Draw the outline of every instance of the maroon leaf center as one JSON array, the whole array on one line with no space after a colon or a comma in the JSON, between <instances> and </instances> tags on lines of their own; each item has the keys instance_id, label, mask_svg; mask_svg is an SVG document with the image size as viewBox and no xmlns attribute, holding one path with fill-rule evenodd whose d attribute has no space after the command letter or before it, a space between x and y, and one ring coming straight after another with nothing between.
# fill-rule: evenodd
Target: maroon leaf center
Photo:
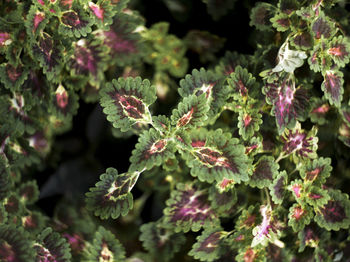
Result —
<instances>
[{"instance_id":1,"label":"maroon leaf center","mask_svg":"<svg viewBox=\"0 0 350 262\"><path fill-rule=\"evenodd\" d=\"M142 119L145 112L145 106L142 101L130 95L122 95L116 92L115 97L118 105L126 112L129 117L136 119Z\"/></svg>"},{"instance_id":2,"label":"maroon leaf center","mask_svg":"<svg viewBox=\"0 0 350 262\"><path fill-rule=\"evenodd\" d=\"M195 109L193 106L190 111L185 114L178 120L177 125L179 127L181 127L187 125L191 120Z\"/></svg>"},{"instance_id":3,"label":"maroon leaf center","mask_svg":"<svg viewBox=\"0 0 350 262\"><path fill-rule=\"evenodd\" d=\"M23 70L22 72L21 68L16 68L8 64L6 66L6 70L8 78L12 81L11 82L15 83L22 74Z\"/></svg>"},{"instance_id":4,"label":"maroon leaf center","mask_svg":"<svg viewBox=\"0 0 350 262\"><path fill-rule=\"evenodd\" d=\"M68 11L63 14L61 19L63 24L64 23L67 26L72 28L72 27L76 28L78 27L80 28L84 26L85 22L81 21L77 13L73 11Z\"/></svg>"},{"instance_id":5,"label":"maroon leaf center","mask_svg":"<svg viewBox=\"0 0 350 262\"><path fill-rule=\"evenodd\" d=\"M33 24L34 23L33 31L34 33L37 29L37 28L42 21L44 20L45 16L43 13L39 13L34 16Z\"/></svg>"},{"instance_id":6,"label":"maroon leaf center","mask_svg":"<svg viewBox=\"0 0 350 262\"><path fill-rule=\"evenodd\" d=\"M149 153L152 154L159 153L165 150L167 144L167 140L163 139L160 140L153 144L149 150Z\"/></svg>"},{"instance_id":7,"label":"maroon leaf center","mask_svg":"<svg viewBox=\"0 0 350 262\"><path fill-rule=\"evenodd\" d=\"M10 38L10 34L9 34L5 32L0 32L0 46L5 46L6 44L6 40L7 42Z\"/></svg>"},{"instance_id":8,"label":"maroon leaf center","mask_svg":"<svg viewBox=\"0 0 350 262\"><path fill-rule=\"evenodd\" d=\"M296 207L295 209L294 207L293 213L293 217L297 220L298 220L303 216L305 211L300 207Z\"/></svg>"},{"instance_id":9,"label":"maroon leaf center","mask_svg":"<svg viewBox=\"0 0 350 262\"><path fill-rule=\"evenodd\" d=\"M221 233L219 232L215 232L211 234L200 244L200 247L196 250L198 251L202 251L206 253L212 253L217 247L220 241L221 237Z\"/></svg>"},{"instance_id":10,"label":"maroon leaf center","mask_svg":"<svg viewBox=\"0 0 350 262\"><path fill-rule=\"evenodd\" d=\"M313 170L307 172L306 175L306 179L310 181L312 181L317 178L318 175L323 171L324 167L323 165L322 167L318 167Z\"/></svg>"},{"instance_id":11,"label":"maroon leaf center","mask_svg":"<svg viewBox=\"0 0 350 262\"><path fill-rule=\"evenodd\" d=\"M9 244L5 241L0 244L0 259L4 259L4 261L15 261L17 260L15 252L14 253L13 249L10 244Z\"/></svg>"},{"instance_id":12,"label":"maroon leaf center","mask_svg":"<svg viewBox=\"0 0 350 262\"><path fill-rule=\"evenodd\" d=\"M325 220L328 222L334 223L343 221L346 217L345 211L343 207L338 201L330 200L321 210Z\"/></svg>"}]
</instances>

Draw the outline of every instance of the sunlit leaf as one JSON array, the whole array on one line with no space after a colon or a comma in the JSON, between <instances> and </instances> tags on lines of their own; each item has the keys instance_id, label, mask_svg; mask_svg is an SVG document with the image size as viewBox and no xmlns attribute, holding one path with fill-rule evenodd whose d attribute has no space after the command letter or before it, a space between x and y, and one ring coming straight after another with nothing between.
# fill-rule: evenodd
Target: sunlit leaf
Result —
<instances>
[{"instance_id":1,"label":"sunlit leaf","mask_svg":"<svg viewBox=\"0 0 350 262\"><path fill-rule=\"evenodd\" d=\"M152 128L145 132L141 134L130 159L131 165L129 170L133 171L142 170L144 167L148 170L155 166L159 166L165 162L168 158L174 158L174 152L175 150L174 143L170 140L162 137L159 132Z\"/></svg>"},{"instance_id":2,"label":"sunlit leaf","mask_svg":"<svg viewBox=\"0 0 350 262\"><path fill-rule=\"evenodd\" d=\"M185 154L185 158L189 167L191 168L191 175L198 177L200 181L206 181L211 183L215 180L220 183L224 179L233 179L235 183L239 183L242 181L247 181L249 177L249 172L248 170L250 163L246 155L244 154L245 150L244 146L239 144L238 139L234 138L233 139L229 133L224 133L219 129L215 131L209 132L204 140L200 140L200 143L194 143L193 139L191 151Z\"/></svg>"},{"instance_id":3,"label":"sunlit leaf","mask_svg":"<svg viewBox=\"0 0 350 262\"><path fill-rule=\"evenodd\" d=\"M105 87L101 91L101 104L104 109L104 113L107 114L107 120L113 123L114 128L120 128L122 132L127 132L135 123L150 123L151 119L151 115L148 108L156 99L156 91L155 86L151 85L148 80L143 80L139 77L133 78L129 77L126 79L120 77L118 80L113 79L112 83L107 83Z\"/></svg>"},{"instance_id":4,"label":"sunlit leaf","mask_svg":"<svg viewBox=\"0 0 350 262\"><path fill-rule=\"evenodd\" d=\"M207 115L209 108L205 94L199 95L201 96L191 95L184 98L183 101L178 104L178 108L173 110L171 117L171 121L174 126L175 124L177 128L193 128L198 126L203 125L208 116Z\"/></svg>"}]
</instances>

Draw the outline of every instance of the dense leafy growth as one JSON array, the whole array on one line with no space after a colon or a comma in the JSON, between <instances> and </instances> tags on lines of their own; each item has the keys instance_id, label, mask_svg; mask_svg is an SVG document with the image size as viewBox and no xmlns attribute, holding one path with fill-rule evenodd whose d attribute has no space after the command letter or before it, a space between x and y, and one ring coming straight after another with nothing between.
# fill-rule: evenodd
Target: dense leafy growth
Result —
<instances>
[{"instance_id":1,"label":"dense leafy growth","mask_svg":"<svg viewBox=\"0 0 350 262\"><path fill-rule=\"evenodd\" d=\"M176 36L171 24L162 21L150 25L137 9L143 2L136 0L35 0L31 1L1 1L0 8L0 261L111 261L145 262L182 261L349 261L350 205L348 183L350 171L350 92L349 85L350 39L349 14L343 0L282 0L266 2L244 1L249 13L254 53L242 54L236 51L227 51L221 59L216 53L225 45L225 38L191 27L182 39ZM84 107L87 103L96 104L96 109L89 117L87 137L82 143L89 143L87 152L59 167L57 172L49 178L39 178L57 166L64 147L74 151L76 146L73 141L60 146L61 135L80 123L77 116L79 106ZM242 4L237 1L202 0L201 4L214 21L227 21ZM107 157L98 164L99 144L105 137L101 130L108 124L108 140L112 135L120 143L123 156L104 151ZM185 22L195 1L162 0L176 20ZM59 193L66 197L43 213L35 204ZM229 31L240 42L238 26ZM134 148L129 156L123 146L131 144ZM130 165L123 163L124 155L129 158ZM120 173L110 165L111 161L117 166ZM196 68L189 71L194 59ZM102 121L96 120L99 111Z\"/></svg>"}]
</instances>

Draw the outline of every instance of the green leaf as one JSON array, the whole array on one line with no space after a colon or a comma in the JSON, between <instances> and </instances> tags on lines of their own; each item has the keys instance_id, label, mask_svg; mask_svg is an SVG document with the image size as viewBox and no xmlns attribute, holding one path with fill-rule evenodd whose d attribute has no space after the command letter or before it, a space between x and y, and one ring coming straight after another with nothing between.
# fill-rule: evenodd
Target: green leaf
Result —
<instances>
[{"instance_id":1,"label":"green leaf","mask_svg":"<svg viewBox=\"0 0 350 262\"><path fill-rule=\"evenodd\" d=\"M302 30L304 31L299 31L291 36L290 41L291 45L292 45L298 49L307 50L313 47L313 37L309 31L307 30Z\"/></svg>"},{"instance_id":2,"label":"green leaf","mask_svg":"<svg viewBox=\"0 0 350 262\"><path fill-rule=\"evenodd\" d=\"M304 251L306 246L308 246L312 248L316 248L318 246L321 239L322 238L327 240L324 233L322 236L321 236L319 228L317 227L313 224L305 226L302 230L300 230L298 234L299 244L299 248L298 252L302 252Z\"/></svg>"},{"instance_id":3,"label":"green leaf","mask_svg":"<svg viewBox=\"0 0 350 262\"><path fill-rule=\"evenodd\" d=\"M71 261L71 256L69 244L65 238L61 237L59 233L55 232L49 227L42 231L40 235L38 236L36 241L34 244L34 249L36 252L36 261L45 261L49 260L67 262Z\"/></svg>"},{"instance_id":4,"label":"green leaf","mask_svg":"<svg viewBox=\"0 0 350 262\"><path fill-rule=\"evenodd\" d=\"M313 20L313 21L311 24L311 28L315 39L321 39L321 37L325 38L325 39L329 38L336 32L334 23L330 21L330 19L329 18L325 16L325 14L321 11L317 18Z\"/></svg>"},{"instance_id":5,"label":"green leaf","mask_svg":"<svg viewBox=\"0 0 350 262\"><path fill-rule=\"evenodd\" d=\"M224 178L229 179L233 179L235 183L239 183L242 181L248 181L250 164L249 160L245 154L245 147L239 143L238 138L231 138L231 134L225 133L220 129L208 132L206 138L203 140L198 140L192 139L192 149L188 152L184 152L183 154L188 166L191 168L191 175L198 178L200 181L204 181L211 183L215 180L220 183Z\"/></svg>"},{"instance_id":6,"label":"green leaf","mask_svg":"<svg viewBox=\"0 0 350 262\"><path fill-rule=\"evenodd\" d=\"M91 30L92 20L89 16L79 5L74 2L72 8L66 11L63 11L60 15L60 23L58 28L58 32L62 35L64 35L70 37L80 38L82 36L86 37L88 35L87 34L91 33L92 29Z\"/></svg>"},{"instance_id":7,"label":"green leaf","mask_svg":"<svg viewBox=\"0 0 350 262\"><path fill-rule=\"evenodd\" d=\"M222 17L224 16L233 8L236 1L234 0L225 0L221 1L213 0L201 0L207 4L207 10L214 20L218 20Z\"/></svg>"},{"instance_id":8,"label":"green leaf","mask_svg":"<svg viewBox=\"0 0 350 262\"><path fill-rule=\"evenodd\" d=\"M344 91L343 87L344 81L343 74L341 71L335 70L328 70L323 74L324 80L322 83L321 88L323 90L325 98L327 98L330 104L335 106L340 107L342 100Z\"/></svg>"},{"instance_id":9,"label":"green leaf","mask_svg":"<svg viewBox=\"0 0 350 262\"><path fill-rule=\"evenodd\" d=\"M25 21L24 24L26 28L27 35L35 41L36 36L38 36L41 31L43 31L48 23L51 16L50 12L45 12L41 11L34 5L33 4L30 8Z\"/></svg>"},{"instance_id":10,"label":"green leaf","mask_svg":"<svg viewBox=\"0 0 350 262\"><path fill-rule=\"evenodd\" d=\"M330 69L332 65L332 59L330 55L327 53L323 51L328 48L325 42L321 42L315 45L314 45L313 49L310 54L308 61L311 70L315 72L325 72L326 70L330 70Z\"/></svg>"},{"instance_id":11,"label":"green leaf","mask_svg":"<svg viewBox=\"0 0 350 262\"><path fill-rule=\"evenodd\" d=\"M332 170L331 162L331 158L325 158L321 157L313 160L310 160L305 164L301 166L300 171L300 176L303 178L305 182L310 183L321 186L325 184L326 180L330 175Z\"/></svg>"},{"instance_id":12,"label":"green leaf","mask_svg":"<svg viewBox=\"0 0 350 262\"><path fill-rule=\"evenodd\" d=\"M61 84L56 88L55 92L52 92L51 97L51 103L50 103L48 111L56 116L57 116L63 120L68 122L71 121L71 117L76 114L79 106L79 98L75 91L72 89L66 88Z\"/></svg>"},{"instance_id":13,"label":"green leaf","mask_svg":"<svg viewBox=\"0 0 350 262\"><path fill-rule=\"evenodd\" d=\"M269 187L270 191L270 194L272 198L272 201L276 204L282 204L286 191L286 187L288 182L288 176L285 170L284 170L280 172L279 172L273 182Z\"/></svg>"},{"instance_id":14,"label":"green leaf","mask_svg":"<svg viewBox=\"0 0 350 262\"><path fill-rule=\"evenodd\" d=\"M113 17L113 22L108 31L100 30L95 31L98 39L103 41L103 48L108 54L107 58L109 63L115 65L123 67L127 65L131 65L132 63L140 61L141 57L144 53L142 46L140 33L136 30L138 26L143 25L144 21L141 17L135 15L135 13L129 14L123 12L119 12L118 14ZM122 4L124 5L127 0L118 1L118 5Z\"/></svg>"},{"instance_id":15,"label":"green leaf","mask_svg":"<svg viewBox=\"0 0 350 262\"><path fill-rule=\"evenodd\" d=\"M215 187L217 186L211 186L209 190L209 194L208 199L210 200L212 208L215 210L220 217L226 217L230 216L234 208L237 201L237 194L235 189L229 189L225 192L221 192Z\"/></svg>"},{"instance_id":16,"label":"green leaf","mask_svg":"<svg viewBox=\"0 0 350 262\"><path fill-rule=\"evenodd\" d=\"M278 81L274 81L271 83L267 82L263 88L263 92L266 96L265 97L267 103L273 105L271 110L271 114L275 116L279 134L281 134L287 128L292 129L296 126L297 120L302 121L306 119L310 104L309 101L309 90L302 86L296 88L293 80L289 79L288 75L284 77L280 77Z\"/></svg>"},{"instance_id":17,"label":"green leaf","mask_svg":"<svg viewBox=\"0 0 350 262\"><path fill-rule=\"evenodd\" d=\"M265 187L269 187L271 185L278 174L279 165L275 161L274 157L270 156L263 155L263 156L259 158L258 162L254 164L253 168L253 172L251 176L249 181L249 185L253 187L257 187L261 189Z\"/></svg>"},{"instance_id":18,"label":"green leaf","mask_svg":"<svg viewBox=\"0 0 350 262\"><path fill-rule=\"evenodd\" d=\"M258 219L257 210L256 206L252 206L252 205L247 208L242 210L242 212L240 216L238 218L235 225L235 229L238 231L247 230L250 232L249 236L251 241L252 237L253 238L252 232L251 234L253 228L257 225Z\"/></svg>"},{"instance_id":19,"label":"green leaf","mask_svg":"<svg viewBox=\"0 0 350 262\"><path fill-rule=\"evenodd\" d=\"M2 202L0 202L0 225L4 225L7 221L8 219L8 215Z\"/></svg>"},{"instance_id":20,"label":"green leaf","mask_svg":"<svg viewBox=\"0 0 350 262\"><path fill-rule=\"evenodd\" d=\"M296 203L289 209L288 220L288 225L292 227L294 232L297 232L303 230L306 225L310 224L314 214L313 215L312 208L309 206L305 205L301 205L297 203Z\"/></svg>"},{"instance_id":21,"label":"green leaf","mask_svg":"<svg viewBox=\"0 0 350 262\"><path fill-rule=\"evenodd\" d=\"M323 189L322 189L319 187L313 186L309 188L305 199L307 203L315 208L322 208L330 199L330 197L327 191Z\"/></svg>"},{"instance_id":22,"label":"green leaf","mask_svg":"<svg viewBox=\"0 0 350 262\"><path fill-rule=\"evenodd\" d=\"M28 215L21 217L21 219L22 225L24 229L32 234L36 234L35 235L41 232L44 228L48 219L48 218L44 216L41 212L36 211L32 211L34 212L30 212Z\"/></svg>"},{"instance_id":23,"label":"green leaf","mask_svg":"<svg viewBox=\"0 0 350 262\"><path fill-rule=\"evenodd\" d=\"M171 127L171 123L169 118L167 116L163 115L160 115L156 116L152 116L152 121L153 125L157 130L166 134L170 132Z\"/></svg>"},{"instance_id":24,"label":"green leaf","mask_svg":"<svg viewBox=\"0 0 350 262\"><path fill-rule=\"evenodd\" d=\"M294 197L297 202L303 202L302 200L304 199L305 195L305 187L303 181L299 179L297 179L292 181L291 181L288 187L288 191L289 189L293 194Z\"/></svg>"},{"instance_id":25,"label":"green leaf","mask_svg":"<svg viewBox=\"0 0 350 262\"><path fill-rule=\"evenodd\" d=\"M329 104L325 101L324 100L319 98L313 97L311 100L311 111L309 114L309 115L311 122L319 125L323 125L328 122L327 117L328 114L331 109Z\"/></svg>"},{"instance_id":26,"label":"green leaf","mask_svg":"<svg viewBox=\"0 0 350 262\"><path fill-rule=\"evenodd\" d=\"M9 216L13 217L15 216L19 216L23 214L23 211L24 207L19 198L15 193L11 193L5 198L4 203L4 207Z\"/></svg>"},{"instance_id":27,"label":"green leaf","mask_svg":"<svg viewBox=\"0 0 350 262\"><path fill-rule=\"evenodd\" d=\"M30 239L30 235L26 232L20 227L16 227L12 225L1 224L0 227L0 261L15 261L22 262L35 261L35 253L32 247L32 242Z\"/></svg>"},{"instance_id":28,"label":"green leaf","mask_svg":"<svg viewBox=\"0 0 350 262\"><path fill-rule=\"evenodd\" d=\"M216 67L215 70L216 74L220 75L221 76L226 77L230 76L231 73L235 72L235 68L239 65L244 68L246 68L249 64L249 62L250 56L241 54L241 53L236 52L226 51L224 56Z\"/></svg>"},{"instance_id":29,"label":"green leaf","mask_svg":"<svg viewBox=\"0 0 350 262\"><path fill-rule=\"evenodd\" d=\"M337 36L339 37L334 37L330 43L329 42L329 47L327 51L328 55L330 55L335 63L340 67L343 67L350 62L350 46L349 39L342 36Z\"/></svg>"},{"instance_id":30,"label":"green leaf","mask_svg":"<svg viewBox=\"0 0 350 262\"><path fill-rule=\"evenodd\" d=\"M251 138L255 133L255 132L259 131L261 123L262 124L263 123L262 116L257 109L255 110L250 109L246 110L241 109L239 112L238 120L238 124L237 125L239 129L239 133L243 139L243 140L247 140Z\"/></svg>"},{"instance_id":31,"label":"green leaf","mask_svg":"<svg viewBox=\"0 0 350 262\"><path fill-rule=\"evenodd\" d=\"M191 74L186 75L186 77L180 81L180 87L178 90L179 94L184 98L193 95L200 96L203 94L205 94L206 101L209 107L208 114L209 120L214 120L220 112L226 101L228 97L229 92L229 88L224 84L221 78L217 76L214 72L206 70L202 67L200 70L194 69Z\"/></svg>"},{"instance_id":32,"label":"green leaf","mask_svg":"<svg viewBox=\"0 0 350 262\"><path fill-rule=\"evenodd\" d=\"M10 170L9 166L6 163L5 159L0 154L0 202L7 197L10 192L12 186L12 182L10 178ZM2 135L0 138L0 143L2 144L5 142L3 141L2 140Z\"/></svg>"},{"instance_id":33,"label":"green leaf","mask_svg":"<svg viewBox=\"0 0 350 262\"><path fill-rule=\"evenodd\" d=\"M295 11L297 11L300 7L300 3L296 0L279 0L278 6L279 10L284 13L290 15Z\"/></svg>"},{"instance_id":34,"label":"green leaf","mask_svg":"<svg viewBox=\"0 0 350 262\"><path fill-rule=\"evenodd\" d=\"M193 128L204 124L205 120L207 120L207 115L209 108L205 94L199 95L201 96L191 95L184 98L183 101L178 104L178 108L173 110L171 118L172 125L176 125L177 128Z\"/></svg>"},{"instance_id":35,"label":"green leaf","mask_svg":"<svg viewBox=\"0 0 350 262\"><path fill-rule=\"evenodd\" d=\"M28 70L26 66L20 64L16 66L14 66L9 63L4 63L0 65L0 81L4 84L5 88L9 89L12 91L18 91L23 84L26 79L27 79L29 71Z\"/></svg>"},{"instance_id":36,"label":"green leaf","mask_svg":"<svg viewBox=\"0 0 350 262\"><path fill-rule=\"evenodd\" d=\"M86 192L86 201L87 209L94 212L94 214L102 219L106 219L110 217L114 219L118 218L120 215L125 216L133 206L133 197L130 192L137 180L140 172L118 174L117 170L113 168L108 168L105 173L100 176L100 181L92 188L90 188L90 192Z\"/></svg>"},{"instance_id":37,"label":"green leaf","mask_svg":"<svg viewBox=\"0 0 350 262\"><path fill-rule=\"evenodd\" d=\"M100 29L104 30L108 30L110 25L114 22L112 18L116 15L116 11L114 6L112 2L104 0L100 0L96 2L98 3L89 2L88 5L89 10L90 14L90 17L93 17L94 21L94 22L98 27Z\"/></svg>"},{"instance_id":38,"label":"green leaf","mask_svg":"<svg viewBox=\"0 0 350 262\"><path fill-rule=\"evenodd\" d=\"M176 253L180 250L181 246L185 243L186 239L183 233L175 233L170 230L163 227L161 223L153 222L148 222L150 223L143 224L140 228L141 233L139 238L142 243L143 247L150 253L151 253L154 258L161 257L164 261L168 261L172 259Z\"/></svg>"},{"instance_id":39,"label":"green leaf","mask_svg":"<svg viewBox=\"0 0 350 262\"><path fill-rule=\"evenodd\" d=\"M290 25L291 23L287 14L283 13L279 13L270 19L271 22L273 27L277 29L275 30L282 32L286 31L290 29Z\"/></svg>"},{"instance_id":40,"label":"green leaf","mask_svg":"<svg viewBox=\"0 0 350 262\"><path fill-rule=\"evenodd\" d=\"M342 228L348 228L350 224L350 203L348 195L338 190L329 190L330 200L323 207L318 209L316 212L315 220L319 226L328 230L328 231L333 230L337 231Z\"/></svg>"},{"instance_id":41,"label":"green leaf","mask_svg":"<svg viewBox=\"0 0 350 262\"><path fill-rule=\"evenodd\" d=\"M254 91L257 91L254 89L257 89L257 85L255 77L250 73L249 73L247 69L243 68L239 65L234 68L234 72L230 74L230 76L227 80L228 83L232 93L233 93L233 98L238 101L242 101L245 102L249 93L250 96L254 96Z\"/></svg>"},{"instance_id":42,"label":"green leaf","mask_svg":"<svg viewBox=\"0 0 350 262\"><path fill-rule=\"evenodd\" d=\"M223 239L227 236L227 232L224 231L220 228L210 228L204 230L201 235L196 238L196 243L192 247L192 248L188 254L198 260L203 261L215 261L223 255L225 250L223 244L222 246Z\"/></svg>"},{"instance_id":43,"label":"green leaf","mask_svg":"<svg viewBox=\"0 0 350 262\"><path fill-rule=\"evenodd\" d=\"M17 191L18 196L20 196L21 201L27 205L28 204L32 204L36 202L38 200L39 196L39 189L37 184L35 180L34 180L23 183L22 183Z\"/></svg>"},{"instance_id":44,"label":"green leaf","mask_svg":"<svg viewBox=\"0 0 350 262\"><path fill-rule=\"evenodd\" d=\"M317 133L317 129L315 126L307 133L301 127L299 121L294 129L295 130L290 130L286 129L281 139L284 143L283 150L285 155L294 154L297 158L304 159L313 159L317 157L318 140Z\"/></svg>"},{"instance_id":45,"label":"green leaf","mask_svg":"<svg viewBox=\"0 0 350 262\"><path fill-rule=\"evenodd\" d=\"M52 36L45 32L40 32L37 41L33 43L31 52L34 59L38 61L48 79L54 82L57 82L58 77L60 74L64 64L65 64L65 58L63 54L63 47L60 41L56 38Z\"/></svg>"},{"instance_id":46,"label":"green leaf","mask_svg":"<svg viewBox=\"0 0 350 262\"><path fill-rule=\"evenodd\" d=\"M276 7L271 4L263 2L258 2L252 10L251 9L250 16L250 21L249 25L251 26L255 26L258 30L265 31L270 31L271 29L271 25L270 20L274 15L276 8Z\"/></svg>"},{"instance_id":47,"label":"green leaf","mask_svg":"<svg viewBox=\"0 0 350 262\"><path fill-rule=\"evenodd\" d=\"M164 210L164 224L178 232L183 232L185 233L191 230L195 232L200 230L202 228L208 228L213 226L218 222L218 218L214 210L211 208L207 192L198 188L197 186L187 183L188 184L179 183L174 191L172 191L170 197L166 202L167 207Z\"/></svg>"},{"instance_id":48,"label":"green leaf","mask_svg":"<svg viewBox=\"0 0 350 262\"><path fill-rule=\"evenodd\" d=\"M138 142L135 147L130 158L131 165L129 169L131 171L135 171L145 169L149 170L153 167L162 165L166 160L170 158L174 158L174 153L176 149L174 144L172 140L165 138L163 138L159 132L152 128L140 135Z\"/></svg>"},{"instance_id":49,"label":"green leaf","mask_svg":"<svg viewBox=\"0 0 350 262\"><path fill-rule=\"evenodd\" d=\"M235 261L240 262L252 261L255 262L265 262L266 260L266 256L267 256L266 252L264 248L258 248L256 247L254 248L249 245L243 249L243 248L238 251L238 253L235 258Z\"/></svg>"},{"instance_id":50,"label":"green leaf","mask_svg":"<svg viewBox=\"0 0 350 262\"><path fill-rule=\"evenodd\" d=\"M89 243L84 251L82 262L110 261L120 262L125 261L125 251L119 240L115 236L113 233L101 226L99 226L94 236L92 243Z\"/></svg>"},{"instance_id":51,"label":"green leaf","mask_svg":"<svg viewBox=\"0 0 350 262\"><path fill-rule=\"evenodd\" d=\"M122 132L128 131L134 124L139 123L145 124L151 122L151 115L148 108L156 99L156 91L155 86L151 86L149 80L143 80L139 77L133 78L129 77L126 79L122 78L114 79L111 83L107 83L100 93L101 97L100 103L104 109L103 111L107 116L107 120L113 123L114 128L120 128Z\"/></svg>"}]
</instances>

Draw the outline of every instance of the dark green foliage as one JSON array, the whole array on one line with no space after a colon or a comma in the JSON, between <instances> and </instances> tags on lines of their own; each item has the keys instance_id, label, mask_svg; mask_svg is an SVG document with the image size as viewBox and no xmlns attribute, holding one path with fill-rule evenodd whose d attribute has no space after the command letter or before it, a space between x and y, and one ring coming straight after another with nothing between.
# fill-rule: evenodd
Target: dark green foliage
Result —
<instances>
[{"instance_id":1,"label":"dark green foliage","mask_svg":"<svg viewBox=\"0 0 350 262\"><path fill-rule=\"evenodd\" d=\"M125 216L133 206L133 198L130 192L137 180L139 174L137 172L131 173L118 174L117 170L113 168L108 168L105 174L100 175L100 180L94 188L90 188L90 192L86 193L87 208L91 211L96 215L101 217L102 219L106 219L110 217L114 219L118 218L120 215Z\"/></svg>"},{"instance_id":2,"label":"dark green foliage","mask_svg":"<svg viewBox=\"0 0 350 262\"><path fill-rule=\"evenodd\" d=\"M194 231L198 231L202 228L209 228L213 226L218 222L218 218L214 210L210 207L210 203L208 199L208 195L205 191L201 190L194 185L190 184L178 184L176 190L172 191L170 198L166 202L167 206L164 210L164 224L171 227L177 232L187 232L190 230Z\"/></svg>"},{"instance_id":3,"label":"dark green foliage","mask_svg":"<svg viewBox=\"0 0 350 262\"><path fill-rule=\"evenodd\" d=\"M316 213L315 220L319 226L327 229L328 230L338 230L342 228L348 228L350 224L350 202L347 194L342 193L338 190L330 190L329 192L330 198L327 203L322 207L318 208Z\"/></svg>"},{"instance_id":4,"label":"dark green foliage","mask_svg":"<svg viewBox=\"0 0 350 262\"><path fill-rule=\"evenodd\" d=\"M132 78L113 80L112 83L108 83L105 88L102 89L101 94L101 104L104 109L104 113L108 115L107 119L111 122L115 128L119 128L124 132L129 130L134 124L138 123L145 124L150 123L151 119L151 115L148 107L156 100L155 87L150 85L149 80L143 80L139 77L136 78Z\"/></svg>"},{"instance_id":5,"label":"dark green foliage","mask_svg":"<svg viewBox=\"0 0 350 262\"><path fill-rule=\"evenodd\" d=\"M348 197L350 129L349 73L348 66L350 60L349 15L345 1L328 0L312 1L282 0L266 2L214 0L193 1L179 0L161 0L151 4L138 0L45 0L23 1L1 1L0 16L0 261L100 261L154 262L173 261L253 262L262 261L344 261L349 257L350 201ZM243 25L250 17L251 33ZM227 27L230 20L242 23ZM208 13L198 14L206 7ZM224 46L233 51L220 50Z\"/></svg>"},{"instance_id":6,"label":"dark green foliage","mask_svg":"<svg viewBox=\"0 0 350 262\"><path fill-rule=\"evenodd\" d=\"M160 133L156 130L152 128L152 129L146 131L140 136L139 140L134 149L131 156L130 161L131 162L130 171L135 171L140 170L140 171L144 168L148 170L155 166L159 166L168 159L174 157L174 153L175 149L174 144L170 139L162 138Z\"/></svg>"},{"instance_id":7,"label":"dark green foliage","mask_svg":"<svg viewBox=\"0 0 350 262\"><path fill-rule=\"evenodd\" d=\"M36 261L51 260L63 262L67 262L71 260L71 255L69 246L66 239L60 236L57 232L53 232L51 228L47 228L39 234L37 238L37 242L35 242L33 247L36 252Z\"/></svg>"},{"instance_id":8,"label":"dark green foliage","mask_svg":"<svg viewBox=\"0 0 350 262\"><path fill-rule=\"evenodd\" d=\"M175 233L170 230L165 228L162 223L156 222L149 222L151 223L143 224L140 228L140 239L142 242L143 246L154 258L161 257L164 261L168 261L172 259L174 255L179 251L181 247L184 243L186 239L182 233Z\"/></svg>"},{"instance_id":9,"label":"dark green foliage","mask_svg":"<svg viewBox=\"0 0 350 262\"><path fill-rule=\"evenodd\" d=\"M125 257L125 251L118 239L116 239L113 233L101 226L99 226L98 230L97 230L91 243L88 244L84 252L84 256L82 260L86 262L101 261L114 261L119 262L124 261Z\"/></svg>"},{"instance_id":10,"label":"dark green foliage","mask_svg":"<svg viewBox=\"0 0 350 262\"><path fill-rule=\"evenodd\" d=\"M200 260L201 261L216 261L224 252L224 247L220 244L224 241L221 241L226 237L227 233L219 228L215 229L216 228L212 229L204 230L201 235L197 237L197 241L193 246L189 254L195 258Z\"/></svg>"},{"instance_id":11,"label":"dark green foliage","mask_svg":"<svg viewBox=\"0 0 350 262\"><path fill-rule=\"evenodd\" d=\"M35 251L32 247L32 241L29 240L29 234L22 229L23 228L18 228L12 225L1 224L0 227L0 260L5 261L15 261L22 262L31 261L35 261Z\"/></svg>"},{"instance_id":12,"label":"dark green foliage","mask_svg":"<svg viewBox=\"0 0 350 262\"><path fill-rule=\"evenodd\" d=\"M278 174L279 165L276 163L274 158L272 157L266 156L262 156L258 161L258 162L254 164L253 171L253 172L250 178L249 184L253 187L263 188L264 187L269 187L272 183Z\"/></svg>"},{"instance_id":13,"label":"dark green foliage","mask_svg":"<svg viewBox=\"0 0 350 262\"><path fill-rule=\"evenodd\" d=\"M208 132L205 139L199 143L192 141L192 148L190 152L185 154L188 165L191 169L191 175L195 176L201 181L206 181L210 183L216 180L219 182L223 179L233 179L235 183L239 183L242 181L248 181L250 163L245 154L244 153L245 150L243 146L239 144L238 139L234 138L233 139L229 133L224 133L219 129L215 131Z\"/></svg>"}]
</instances>

